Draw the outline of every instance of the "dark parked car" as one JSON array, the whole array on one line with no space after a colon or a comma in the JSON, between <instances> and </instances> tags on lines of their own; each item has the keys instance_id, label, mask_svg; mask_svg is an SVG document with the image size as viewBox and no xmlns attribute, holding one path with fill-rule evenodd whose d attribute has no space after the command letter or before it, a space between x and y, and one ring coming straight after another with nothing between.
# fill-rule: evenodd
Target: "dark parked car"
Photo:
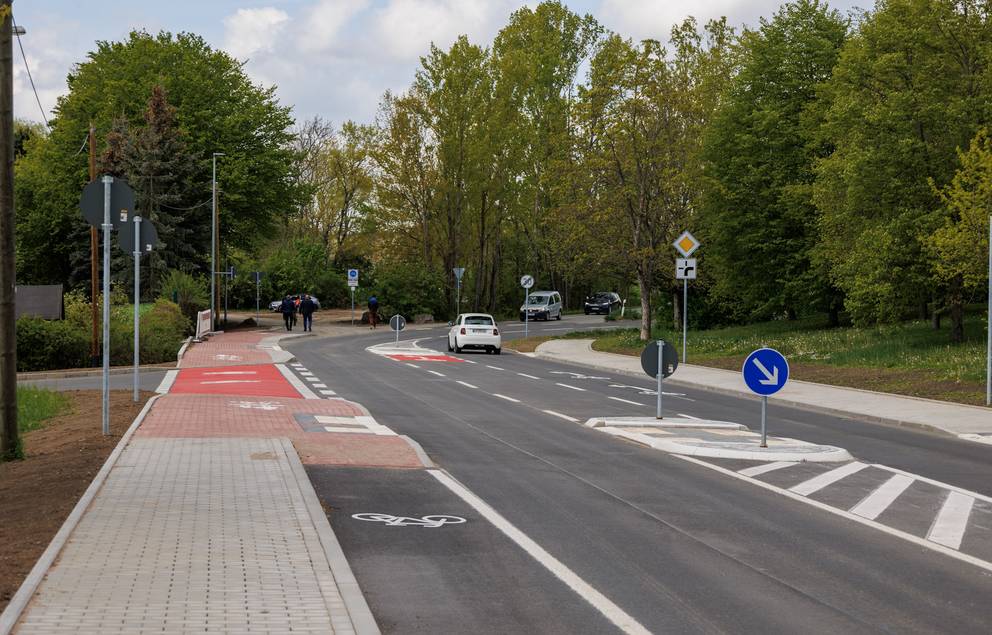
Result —
<instances>
[{"instance_id":1,"label":"dark parked car","mask_svg":"<svg viewBox=\"0 0 992 635\"><path fill-rule=\"evenodd\" d=\"M586 315L594 313L599 314L610 314L615 310L621 309L621 300L618 294L613 292L597 292L586 298L584 305L584 311Z\"/></svg>"},{"instance_id":2,"label":"dark parked car","mask_svg":"<svg viewBox=\"0 0 992 635\"><path fill-rule=\"evenodd\" d=\"M281 307L282 299L271 301L269 307L270 311L275 312L279 312ZM312 295L310 297L315 304L318 311L321 307L318 298ZM299 295L292 295L292 300L297 301L301 296Z\"/></svg>"}]
</instances>

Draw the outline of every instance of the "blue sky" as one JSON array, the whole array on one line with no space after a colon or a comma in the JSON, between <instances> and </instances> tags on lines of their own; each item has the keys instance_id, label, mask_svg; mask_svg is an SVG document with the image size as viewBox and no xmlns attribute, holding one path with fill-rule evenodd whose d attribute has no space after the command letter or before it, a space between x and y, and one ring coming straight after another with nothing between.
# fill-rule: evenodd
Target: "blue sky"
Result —
<instances>
[{"instance_id":1,"label":"blue sky","mask_svg":"<svg viewBox=\"0 0 992 635\"><path fill-rule=\"evenodd\" d=\"M537 3L518 0L149 0L14 0L15 20L29 31L22 39L43 106L49 113L66 89L65 78L73 64L83 60L97 40L121 40L133 29L197 32L213 45L247 62L246 70L257 83L277 86L279 101L293 107L298 120L318 114L335 123L350 119L366 123L374 118L381 95L387 90L400 91L409 86L420 59L433 41L444 49L462 32L478 43L489 44L514 9ZM770 16L782 2L772 0L564 0L573 11L593 14L604 26L627 37L664 39L672 24L691 14L702 20L726 14L733 25L756 25L760 16ZM15 115L37 121L42 117L31 93L19 52L15 52ZM830 5L844 12L870 3L837 0Z\"/></svg>"}]
</instances>

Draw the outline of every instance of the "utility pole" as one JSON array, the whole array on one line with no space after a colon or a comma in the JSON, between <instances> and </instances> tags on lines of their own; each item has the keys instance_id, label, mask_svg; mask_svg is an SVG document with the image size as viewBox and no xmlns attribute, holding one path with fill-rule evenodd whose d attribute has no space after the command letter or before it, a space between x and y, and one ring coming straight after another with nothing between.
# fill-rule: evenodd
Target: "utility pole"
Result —
<instances>
[{"instance_id":1,"label":"utility pole","mask_svg":"<svg viewBox=\"0 0 992 635\"><path fill-rule=\"evenodd\" d=\"M11 0L0 0L0 460L20 458L21 452L18 429L16 387L15 272L15 223L13 181L14 143L13 126L12 15Z\"/></svg>"},{"instance_id":2,"label":"utility pole","mask_svg":"<svg viewBox=\"0 0 992 635\"><path fill-rule=\"evenodd\" d=\"M210 292L211 328L215 330L217 326L217 310L219 306L219 301L216 283L219 236L218 204L216 170L217 156L226 156L222 152L213 152L212 157L213 170L212 175L212 207L211 230Z\"/></svg>"},{"instance_id":3,"label":"utility pole","mask_svg":"<svg viewBox=\"0 0 992 635\"><path fill-rule=\"evenodd\" d=\"M95 367L100 362L99 343L99 313L97 302L99 291L99 275L98 260L99 256L98 245L98 234L96 226L90 226L91 275L91 320L92 324L91 339L91 365ZM92 182L96 177L95 126L91 120L88 135L89 157L89 178Z\"/></svg>"}]
</instances>

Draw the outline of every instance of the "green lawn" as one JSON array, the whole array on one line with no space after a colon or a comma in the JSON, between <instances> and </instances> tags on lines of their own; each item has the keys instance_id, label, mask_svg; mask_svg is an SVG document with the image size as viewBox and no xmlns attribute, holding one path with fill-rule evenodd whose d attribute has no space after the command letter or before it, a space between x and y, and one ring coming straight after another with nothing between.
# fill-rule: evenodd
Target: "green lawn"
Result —
<instances>
[{"instance_id":1,"label":"green lawn","mask_svg":"<svg viewBox=\"0 0 992 635\"><path fill-rule=\"evenodd\" d=\"M45 420L66 412L71 408L71 398L59 392L28 386L17 386L18 422L19 430L25 432L39 428Z\"/></svg>"}]
</instances>

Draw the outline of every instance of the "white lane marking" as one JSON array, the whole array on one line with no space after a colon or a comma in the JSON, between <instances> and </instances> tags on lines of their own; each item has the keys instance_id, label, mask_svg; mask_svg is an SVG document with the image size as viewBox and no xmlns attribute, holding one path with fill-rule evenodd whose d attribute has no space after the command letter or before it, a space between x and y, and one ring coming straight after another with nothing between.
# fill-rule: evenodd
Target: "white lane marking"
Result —
<instances>
[{"instance_id":1,"label":"white lane marking","mask_svg":"<svg viewBox=\"0 0 992 635\"><path fill-rule=\"evenodd\" d=\"M198 382L202 385L223 384L232 384L255 383L261 383L262 380L253 380L239 379L235 380L222 380L204 381Z\"/></svg>"},{"instance_id":2,"label":"white lane marking","mask_svg":"<svg viewBox=\"0 0 992 635\"><path fill-rule=\"evenodd\" d=\"M851 513L874 520L883 512L916 480L906 475L896 474L850 509Z\"/></svg>"},{"instance_id":3,"label":"white lane marking","mask_svg":"<svg viewBox=\"0 0 992 635\"><path fill-rule=\"evenodd\" d=\"M307 376L311 376L315 373L305 370L301 370L297 372L302 376L306 377Z\"/></svg>"},{"instance_id":4,"label":"white lane marking","mask_svg":"<svg viewBox=\"0 0 992 635\"><path fill-rule=\"evenodd\" d=\"M566 384L562 383L556 382L556 385L578 391L586 391L586 389Z\"/></svg>"},{"instance_id":5,"label":"white lane marking","mask_svg":"<svg viewBox=\"0 0 992 635\"><path fill-rule=\"evenodd\" d=\"M463 362L472 364L476 364L477 362L466 359L462 359Z\"/></svg>"},{"instance_id":6,"label":"white lane marking","mask_svg":"<svg viewBox=\"0 0 992 635\"><path fill-rule=\"evenodd\" d=\"M962 488L908 472L889 466L877 464L873 464L874 467L892 472L901 474L912 477L918 481L927 483L945 489L958 492L967 496L971 496L977 500L981 500L987 502L992 503L992 497L987 496L979 493L966 490Z\"/></svg>"},{"instance_id":7,"label":"white lane marking","mask_svg":"<svg viewBox=\"0 0 992 635\"><path fill-rule=\"evenodd\" d=\"M563 419L574 423L580 421L577 419L569 416L552 410L542 410L547 414L558 417Z\"/></svg>"},{"instance_id":8,"label":"white lane marking","mask_svg":"<svg viewBox=\"0 0 992 635\"><path fill-rule=\"evenodd\" d=\"M607 398L609 399L629 404L640 406L645 406L646 404L641 403L621 398L610 396Z\"/></svg>"},{"instance_id":9,"label":"white lane marking","mask_svg":"<svg viewBox=\"0 0 992 635\"><path fill-rule=\"evenodd\" d=\"M318 377L307 377L306 380L307 381L311 383L316 383L321 381Z\"/></svg>"},{"instance_id":10,"label":"white lane marking","mask_svg":"<svg viewBox=\"0 0 992 635\"><path fill-rule=\"evenodd\" d=\"M478 387L465 381L457 380L456 383L468 387L468 388L477 389Z\"/></svg>"},{"instance_id":11,"label":"white lane marking","mask_svg":"<svg viewBox=\"0 0 992 635\"><path fill-rule=\"evenodd\" d=\"M275 364L275 366L283 376L301 395L305 399L320 399L320 397L316 394L288 368L283 364Z\"/></svg>"},{"instance_id":12,"label":"white lane marking","mask_svg":"<svg viewBox=\"0 0 992 635\"><path fill-rule=\"evenodd\" d=\"M769 472L797 464L796 462L784 461L778 461L764 464L739 470L738 473L745 476L752 477Z\"/></svg>"},{"instance_id":13,"label":"white lane marking","mask_svg":"<svg viewBox=\"0 0 992 635\"><path fill-rule=\"evenodd\" d=\"M992 572L992 562L988 562L945 546L851 513L845 510L833 507L824 503L749 477L744 476L726 468L689 456L672 454L671 456L752 484L822 510L900 538L917 545Z\"/></svg>"},{"instance_id":14,"label":"white lane marking","mask_svg":"<svg viewBox=\"0 0 992 635\"><path fill-rule=\"evenodd\" d=\"M446 376L444 374L437 371L431 370L426 371L437 376L444 377Z\"/></svg>"},{"instance_id":15,"label":"white lane marking","mask_svg":"<svg viewBox=\"0 0 992 635\"><path fill-rule=\"evenodd\" d=\"M326 384L322 383L316 383L312 386L315 388L327 388Z\"/></svg>"},{"instance_id":16,"label":"white lane marking","mask_svg":"<svg viewBox=\"0 0 992 635\"><path fill-rule=\"evenodd\" d=\"M541 378L535 376L523 373L517 373L517 375L520 376L531 379L538 380Z\"/></svg>"},{"instance_id":17,"label":"white lane marking","mask_svg":"<svg viewBox=\"0 0 992 635\"><path fill-rule=\"evenodd\" d=\"M295 368L306 370L303 367L302 363L296 362L289 364Z\"/></svg>"},{"instance_id":18,"label":"white lane marking","mask_svg":"<svg viewBox=\"0 0 992 635\"><path fill-rule=\"evenodd\" d=\"M168 393L172 386L179 372L179 369L167 371L165 375L154 392L162 394Z\"/></svg>"},{"instance_id":19,"label":"white lane marking","mask_svg":"<svg viewBox=\"0 0 992 635\"><path fill-rule=\"evenodd\" d=\"M973 497L967 496L951 490L941 508L928 533L927 539L931 541L953 549L959 549L961 544L975 500Z\"/></svg>"},{"instance_id":20,"label":"white lane marking","mask_svg":"<svg viewBox=\"0 0 992 635\"><path fill-rule=\"evenodd\" d=\"M205 375L257 375L257 371L210 371L202 373Z\"/></svg>"},{"instance_id":21,"label":"white lane marking","mask_svg":"<svg viewBox=\"0 0 992 635\"><path fill-rule=\"evenodd\" d=\"M520 400L511 397L496 393L492 393L492 396L499 398L516 403L520 403Z\"/></svg>"},{"instance_id":22,"label":"white lane marking","mask_svg":"<svg viewBox=\"0 0 992 635\"><path fill-rule=\"evenodd\" d=\"M321 394L328 395L334 395L337 393L333 390L327 389L329 390L320 390Z\"/></svg>"},{"instance_id":23,"label":"white lane marking","mask_svg":"<svg viewBox=\"0 0 992 635\"><path fill-rule=\"evenodd\" d=\"M420 367L420 366L410 363L408 363L404 364L410 367L419 369Z\"/></svg>"},{"instance_id":24,"label":"white lane marking","mask_svg":"<svg viewBox=\"0 0 992 635\"><path fill-rule=\"evenodd\" d=\"M690 419L697 420L701 420L701 418L690 415L683 413L678 413L677 412L678 416Z\"/></svg>"},{"instance_id":25,"label":"white lane marking","mask_svg":"<svg viewBox=\"0 0 992 635\"><path fill-rule=\"evenodd\" d=\"M649 631L632 617L611 601L511 523L492 507L444 471L436 470L426 470L436 479L469 505L494 526L597 610L612 623L625 633L641 635L649 635Z\"/></svg>"},{"instance_id":26,"label":"white lane marking","mask_svg":"<svg viewBox=\"0 0 992 635\"><path fill-rule=\"evenodd\" d=\"M490 365L486 365L487 367L488 368L501 371L505 369L498 367Z\"/></svg>"},{"instance_id":27,"label":"white lane marking","mask_svg":"<svg viewBox=\"0 0 992 635\"><path fill-rule=\"evenodd\" d=\"M856 460L834 469L818 475L810 479L790 488L790 491L803 496L807 496L863 469L869 466Z\"/></svg>"}]
</instances>

